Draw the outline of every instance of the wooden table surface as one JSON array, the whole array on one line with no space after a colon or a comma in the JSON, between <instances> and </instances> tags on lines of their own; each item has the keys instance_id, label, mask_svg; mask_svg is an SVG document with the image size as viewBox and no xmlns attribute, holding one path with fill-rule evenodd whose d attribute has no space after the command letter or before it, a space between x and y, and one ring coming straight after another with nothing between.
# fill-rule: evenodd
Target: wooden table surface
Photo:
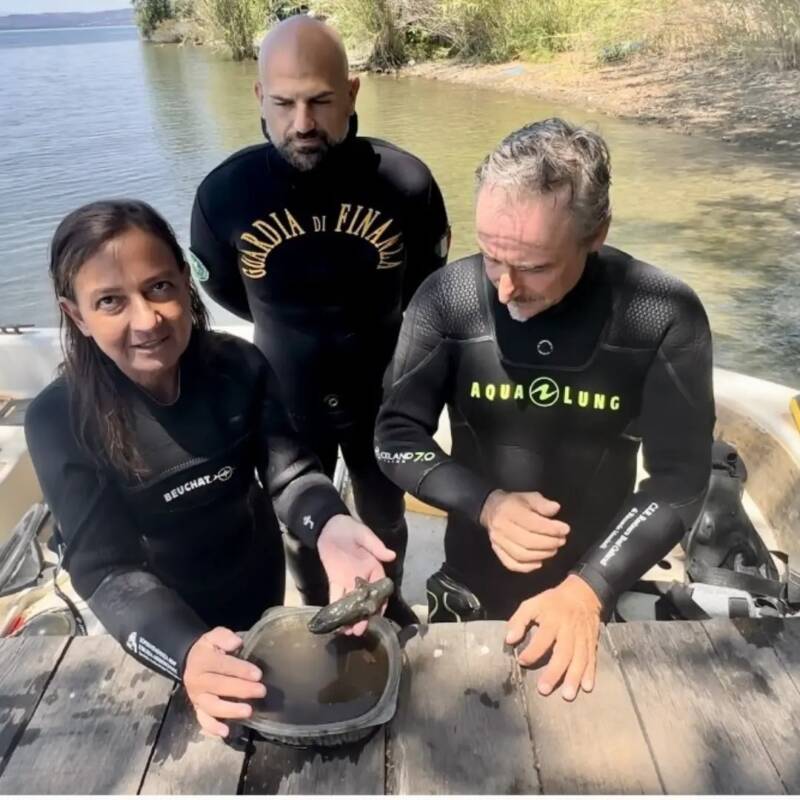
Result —
<instances>
[{"instance_id":1,"label":"wooden table surface","mask_svg":"<svg viewBox=\"0 0 800 800\"><path fill-rule=\"evenodd\" d=\"M403 645L407 657L395 719L364 744L321 751L293 749L255 740L238 750L200 734L183 692L131 659L111 637L0 639L0 795L59 793L354 793L434 794L439 793L800 793L800 620L707 621L610 624L601 635L598 678L594 692L567 704L557 693L545 699L534 690L538 670L522 671L503 646L504 623L490 622L424 626Z\"/></svg>"}]
</instances>

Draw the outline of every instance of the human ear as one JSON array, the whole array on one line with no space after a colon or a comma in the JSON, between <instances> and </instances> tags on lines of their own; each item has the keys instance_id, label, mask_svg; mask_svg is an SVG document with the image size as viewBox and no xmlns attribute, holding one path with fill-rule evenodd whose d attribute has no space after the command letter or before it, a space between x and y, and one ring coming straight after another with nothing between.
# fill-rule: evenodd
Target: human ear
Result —
<instances>
[{"instance_id":1,"label":"human ear","mask_svg":"<svg viewBox=\"0 0 800 800\"><path fill-rule=\"evenodd\" d=\"M350 113L352 114L355 110L355 104L357 95L360 88L360 79L356 76L349 80L348 94L350 101Z\"/></svg>"},{"instance_id":2,"label":"human ear","mask_svg":"<svg viewBox=\"0 0 800 800\"><path fill-rule=\"evenodd\" d=\"M63 313L67 315L85 337L92 338L87 326L76 303L68 298L62 296L58 298L59 306Z\"/></svg>"},{"instance_id":3,"label":"human ear","mask_svg":"<svg viewBox=\"0 0 800 800\"><path fill-rule=\"evenodd\" d=\"M590 240L589 252L598 252L605 242L610 226L611 218L609 217L597 230Z\"/></svg>"}]
</instances>

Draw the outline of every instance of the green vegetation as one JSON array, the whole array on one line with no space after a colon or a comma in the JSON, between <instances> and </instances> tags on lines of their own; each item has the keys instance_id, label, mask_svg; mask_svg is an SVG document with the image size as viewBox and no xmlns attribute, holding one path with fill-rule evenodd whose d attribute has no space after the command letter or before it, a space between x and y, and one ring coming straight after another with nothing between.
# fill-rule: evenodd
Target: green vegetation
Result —
<instances>
[{"instance_id":1,"label":"green vegetation","mask_svg":"<svg viewBox=\"0 0 800 800\"><path fill-rule=\"evenodd\" d=\"M781 70L800 69L800 0L716 0L717 16L717 27L723 44L732 54L741 56L751 61L762 62Z\"/></svg>"},{"instance_id":2,"label":"green vegetation","mask_svg":"<svg viewBox=\"0 0 800 800\"><path fill-rule=\"evenodd\" d=\"M223 42L235 60L241 60L252 57L254 53L254 43L258 34L264 31L277 19L276 12L281 3L270 0L195 0L194 12L202 28L209 33L212 41Z\"/></svg>"},{"instance_id":3,"label":"green vegetation","mask_svg":"<svg viewBox=\"0 0 800 800\"><path fill-rule=\"evenodd\" d=\"M160 24L173 18L174 14L172 6L171 0L132 0L137 24L143 36L149 39Z\"/></svg>"},{"instance_id":4,"label":"green vegetation","mask_svg":"<svg viewBox=\"0 0 800 800\"><path fill-rule=\"evenodd\" d=\"M236 60L253 56L255 39L276 20L310 8L316 15L328 18L343 34L351 50L362 55L366 66L375 69L396 68L412 58L455 58L479 62L497 62L519 58L541 60L563 52L575 52L605 64L623 61L642 51L663 52L694 50L736 57L782 69L800 69L800 0L306 0L307 5L300 0L132 0L143 36L150 38L155 30L176 20L190 20L202 35L195 38L225 46Z\"/></svg>"}]
</instances>

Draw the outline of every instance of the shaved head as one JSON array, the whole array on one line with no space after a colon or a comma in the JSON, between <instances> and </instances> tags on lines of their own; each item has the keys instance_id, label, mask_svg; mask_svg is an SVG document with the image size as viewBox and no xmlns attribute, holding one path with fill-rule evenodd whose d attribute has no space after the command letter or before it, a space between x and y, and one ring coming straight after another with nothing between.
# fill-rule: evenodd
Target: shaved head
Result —
<instances>
[{"instance_id":1,"label":"shaved head","mask_svg":"<svg viewBox=\"0 0 800 800\"><path fill-rule=\"evenodd\" d=\"M260 47L258 61L259 76L262 83L268 82L271 72L280 74L286 72L294 75L313 74L324 74L337 81L346 82L349 76L349 65L342 39L336 31L321 21L304 15L296 15L276 24L264 37Z\"/></svg>"},{"instance_id":2,"label":"shaved head","mask_svg":"<svg viewBox=\"0 0 800 800\"><path fill-rule=\"evenodd\" d=\"M302 14L284 20L272 28L263 39L259 52L258 75L255 90L268 137L285 159L296 168L305 171L315 168L324 160L330 150L346 138L351 116L354 112L359 83L357 78L350 79L347 55L339 34L323 22Z\"/></svg>"}]
</instances>

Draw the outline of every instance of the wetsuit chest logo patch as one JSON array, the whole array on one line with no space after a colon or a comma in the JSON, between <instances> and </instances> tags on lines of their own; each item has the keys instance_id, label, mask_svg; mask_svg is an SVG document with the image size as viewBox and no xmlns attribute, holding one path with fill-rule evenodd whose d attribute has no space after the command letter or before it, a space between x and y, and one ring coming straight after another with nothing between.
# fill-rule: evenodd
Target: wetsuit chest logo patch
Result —
<instances>
[{"instance_id":1,"label":"wetsuit chest logo patch","mask_svg":"<svg viewBox=\"0 0 800 800\"><path fill-rule=\"evenodd\" d=\"M540 376L527 385L516 383L497 383L472 381L469 395L471 399L492 402L513 400L518 401L527 399L531 404L541 408L549 408L557 404L599 412L619 412L622 406L620 394L593 391L570 384L560 384L548 376Z\"/></svg>"},{"instance_id":2,"label":"wetsuit chest logo patch","mask_svg":"<svg viewBox=\"0 0 800 800\"><path fill-rule=\"evenodd\" d=\"M222 466L216 473L204 475L190 480L163 494L163 499L167 504L184 495L195 491L200 488L209 486L216 482L227 482L233 475L236 469L231 466Z\"/></svg>"}]
</instances>

